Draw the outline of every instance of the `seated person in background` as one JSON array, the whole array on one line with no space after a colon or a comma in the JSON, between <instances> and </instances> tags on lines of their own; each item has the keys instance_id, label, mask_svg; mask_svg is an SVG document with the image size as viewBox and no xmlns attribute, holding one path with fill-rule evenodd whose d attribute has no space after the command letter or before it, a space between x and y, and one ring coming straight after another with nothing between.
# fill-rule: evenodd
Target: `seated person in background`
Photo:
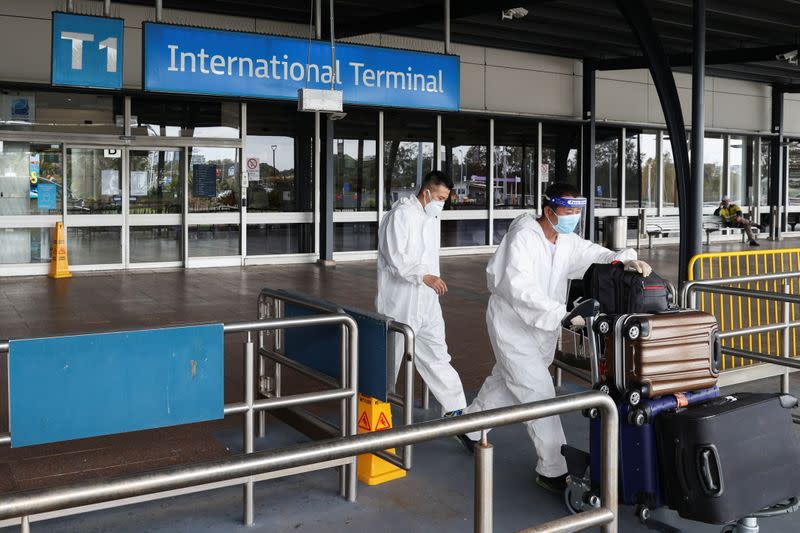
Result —
<instances>
[{"instance_id":1,"label":"seated person in background","mask_svg":"<svg viewBox=\"0 0 800 533\"><path fill-rule=\"evenodd\" d=\"M750 246L760 246L756 240L752 228L760 229L758 225L753 224L750 220L743 217L741 208L730 200L730 196L723 196L719 208L715 210L714 215L721 217L724 227L741 228L746 234L749 240Z\"/></svg>"}]
</instances>

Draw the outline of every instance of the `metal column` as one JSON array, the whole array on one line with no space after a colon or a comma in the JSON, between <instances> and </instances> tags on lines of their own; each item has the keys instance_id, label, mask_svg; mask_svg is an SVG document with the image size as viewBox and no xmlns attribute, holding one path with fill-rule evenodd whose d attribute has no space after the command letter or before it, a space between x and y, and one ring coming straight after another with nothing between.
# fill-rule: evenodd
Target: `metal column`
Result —
<instances>
[{"instance_id":1,"label":"metal column","mask_svg":"<svg viewBox=\"0 0 800 533\"><path fill-rule=\"evenodd\" d=\"M781 207L783 203L783 158L784 128L783 124L784 92L780 87L772 86L771 116L771 131L778 136L770 138L770 169L768 202L770 206L770 237L774 240L782 239L781 214Z\"/></svg>"},{"instance_id":2,"label":"metal column","mask_svg":"<svg viewBox=\"0 0 800 533\"><path fill-rule=\"evenodd\" d=\"M594 240L595 234L595 223L594 212L595 202L594 198L595 182L595 160L596 126L595 108L596 104L596 71L593 64L589 60L585 60L583 71L583 119L589 121L583 125L583 144L582 148L583 168L582 194L587 198L587 204L585 210L586 225L584 234L587 239Z\"/></svg>"},{"instance_id":3,"label":"metal column","mask_svg":"<svg viewBox=\"0 0 800 533\"><path fill-rule=\"evenodd\" d=\"M487 431L482 431L480 443L476 443L474 450L475 468L475 479L474 532L479 533L491 533L493 529L493 446L487 442Z\"/></svg>"},{"instance_id":4,"label":"metal column","mask_svg":"<svg viewBox=\"0 0 800 533\"><path fill-rule=\"evenodd\" d=\"M320 246L318 263L326 266L333 265L334 233L333 222L334 200L334 161L333 154L334 132L334 125L330 117L323 117L324 123L321 133L321 147L322 154L321 161L323 165L320 174L320 224L319 228L320 236Z\"/></svg>"},{"instance_id":5,"label":"metal column","mask_svg":"<svg viewBox=\"0 0 800 533\"><path fill-rule=\"evenodd\" d=\"M702 252L702 216L704 173L704 141L705 127L704 118L705 114L704 101L705 59L705 0L694 0L693 27L692 101L691 158L692 171L689 186L687 202L682 202L680 212L688 227L688 259ZM681 277L681 281L686 278Z\"/></svg>"},{"instance_id":6,"label":"metal column","mask_svg":"<svg viewBox=\"0 0 800 533\"><path fill-rule=\"evenodd\" d=\"M688 201L688 191L690 184L690 172L688 148L686 141L686 130L677 89L668 58L646 6L638 0L617 0L617 6L631 28L641 47L658 94L673 150L680 213L684 215L691 211L691 205ZM688 279L688 263L692 255L700 251L702 244L701 225L690 231L688 223L680 225L679 283Z\"/></svg>"}]
</instances>

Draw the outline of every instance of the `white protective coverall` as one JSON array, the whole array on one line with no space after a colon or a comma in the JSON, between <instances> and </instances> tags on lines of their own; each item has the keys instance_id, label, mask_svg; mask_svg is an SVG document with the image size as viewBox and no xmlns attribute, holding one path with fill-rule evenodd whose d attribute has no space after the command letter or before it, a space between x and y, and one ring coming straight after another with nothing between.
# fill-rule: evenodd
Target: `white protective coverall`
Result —
<instances>
[{"instance_id":1,"label":"white protective coverall","mask_svg":"<svg viewBox=\"0 0 800 533\"><path fill-rule=\"evenodd\" d=\"M379 233L377 271L378 290L375 304L377 311L411 327L415 331L416 349L415 367L429 388L443 408L443 413L465 408L466 402L460 378L450 363L451 358L445 340L445 328L438 296L434 290L423 283L423 277L428 274L439 276L440 223L438 218L429 217L416 197L412 196L397 201L381 222ZM395 367L399 371L402 355L402 347L399 341L396 352Z\"/></svg>"},{"instance_id":2,"label":"white protective coverall","mask_svg":"<svg viewBox=\"0 0 800 533\"><path fill-rule=\"evenodd\" d=\"M562 321L566 314L567 280L581 278L591 264L636 259L636 252L631 249L616 253L582 238L575 233L559 234L554 252L539 223L531 214L524 214L515 219L487 267L487 285L491 293L486 318L489 335L496 359L491 375L484 382L477 397L464 412L469 413L551 398L556 394L548 368L553 361ZM537 473L547 477L557 477L567 472L566 463L560 452L561 446L567 442L558 416L528 422L526 426L538 456ZM469 438L479 440L480 433L470 433Z\"/></svg>"}]
</instances>

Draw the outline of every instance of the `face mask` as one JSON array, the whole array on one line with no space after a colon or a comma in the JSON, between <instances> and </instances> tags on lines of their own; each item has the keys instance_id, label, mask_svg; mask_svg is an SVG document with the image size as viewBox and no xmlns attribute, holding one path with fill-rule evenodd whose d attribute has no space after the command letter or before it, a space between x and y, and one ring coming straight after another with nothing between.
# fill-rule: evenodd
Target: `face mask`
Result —
<instances>
[{"instance_id":1,"label":"face mask","mask_svg":"<svg viewBox=\"0 0 800 533\"><path fill-rule=\"evenodd\" d=\"M433 200L429 191L428 192L429 201L426 204L424 208L425 211L428 216L434 218L439 216L442 211L444 207L445 202L440 200Z\"/></svg>"},{"instance_id":2,"label":"face mask","mask_svg":"<svg viewBox=\"0 0 800 533\"><path fill-rule=\"evenodd\" d=\"M580 214L575 214L571 215L565 215L561 216L557 215L557 223L553 225L548 216L547 220L558 233L563 234L572 233L580 220L581 216Z\"/></svg>"}]
</instances>

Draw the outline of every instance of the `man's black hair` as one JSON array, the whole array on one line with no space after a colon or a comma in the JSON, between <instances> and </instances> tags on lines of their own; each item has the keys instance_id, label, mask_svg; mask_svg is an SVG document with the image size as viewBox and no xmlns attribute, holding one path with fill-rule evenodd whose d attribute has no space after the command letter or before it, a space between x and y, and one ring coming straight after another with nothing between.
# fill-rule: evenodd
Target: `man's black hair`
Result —
<instances>
[{"instance_id":1,"label":"man's black hair","mask_svg":"<svg viewBox=\"0 0 800 533\"><path fill-rule=\"evenodd\" d=\"M427 173L423 178L419 192L421 194L424 189L433 186L437 186L441 185L445 186L448 190L452 191L454 187L453 181L443 172L438 170L434 170Z\"/></svg>"},{"instance_id":2,"label":"man's black hair","mask_svg":"<svg viewBox=\"0 0 800 533\"><path fill-rule=\"evenodd\" d=\"M544 193L548 198L567 197L580 197L580 191L573 185L567 182L554 182L548 186ZM542 207L549 205L546 199L542 197Z\"/></svg>"}]
</instances>

